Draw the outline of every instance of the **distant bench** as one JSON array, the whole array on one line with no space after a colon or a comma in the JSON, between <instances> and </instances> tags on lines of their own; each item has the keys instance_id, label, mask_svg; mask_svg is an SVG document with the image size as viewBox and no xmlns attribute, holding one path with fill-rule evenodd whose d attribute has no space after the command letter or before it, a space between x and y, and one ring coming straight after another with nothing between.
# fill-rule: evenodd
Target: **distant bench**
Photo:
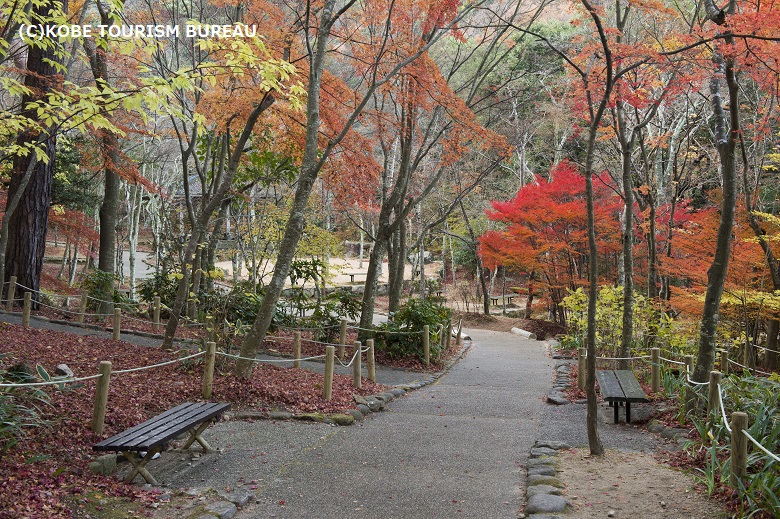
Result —
<instances>
[{"instance_id":1,"label":"distant bench","mask_svg":"<svg viewBox=\"0 0 780 519\"><path fill-rule=\"evenodd\" d=\"M498 301L502 298L499 296L490 296L491 301L493 305L494 306L498 306ZM515 296L513 295L507 295L503 298L507 305L508 304L512 304L512 301Z\"/></svg>"},{"instance_id":2,"label":"distant bench","mask_svg":"<svg viewBox=\"0 0 780 519\"><path fill-rule=\"evenodd\" d=\"M181 449L186 450L196 441L208 452L214 451L201 436L202 432L231 405L224 403L184 403L132 428L111 437L93 446L94 451L104 451L121 452L134 468L124 480L129 483L139 474L150 484L159 485L145 467L149 460L166 448L168 442L186 431L191 435ZM143 457L138 454L145 451Z\"/></svg>"},{"instance_id":3,"label":"distant bench","mask_svg":"<svg viewBox=\"0 0 780 519\"><path fill-rule=\"evenodd\" d=\"M628 370L598 370L596 374L600 389L605 401L609 402L614 409L614 423L618 423L618 411L620 403L625 403L626 413L626 423L630 423L631 418L630 411L630 407L631 403L649 401L636 378L632 372Z\"/></svg>"},{"instance_id":4,"label":"distant bench","mask_svg":"<svg viewBox=\"0 0 780 519\"><path fill-rule=\"evenodd\" d=\"M366 276L367 273L358 272L355 272L351 273L346 273L344 274L350 277L350 283L354 283L354 280L355 276Z\"/></svg>"}]
</instances>

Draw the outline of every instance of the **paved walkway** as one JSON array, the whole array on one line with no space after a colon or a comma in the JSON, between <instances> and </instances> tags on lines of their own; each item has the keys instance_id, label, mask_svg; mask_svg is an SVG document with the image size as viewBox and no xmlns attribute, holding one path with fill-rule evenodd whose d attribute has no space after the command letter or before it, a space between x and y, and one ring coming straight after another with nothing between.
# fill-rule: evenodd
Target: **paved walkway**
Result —
<instances>
[{"instance_id":1,"label":"paved walkway","mask_svg":"<svg viewBox=\"0 0 780 519\"><path fill-rule=\"evenodd\" d=\"M530 448L539 435L545 395L550 386L554 362L545 355L545 344L498 332L468 330L475 341L465 357L440 381L391 402L383 412L370 415L363 424L347 427L292 421L225 422L212 427L206 434L212 446L223 449L221 456L206 456L189 465L182 463L181 454L169 454L154 471L166 483L175 487L247 488L255 493L258 502L240 511L237 518L286 517L447 518L458 515L465 517L516 518L523 502L524 466Z\"/></svg>"}]
</instances>

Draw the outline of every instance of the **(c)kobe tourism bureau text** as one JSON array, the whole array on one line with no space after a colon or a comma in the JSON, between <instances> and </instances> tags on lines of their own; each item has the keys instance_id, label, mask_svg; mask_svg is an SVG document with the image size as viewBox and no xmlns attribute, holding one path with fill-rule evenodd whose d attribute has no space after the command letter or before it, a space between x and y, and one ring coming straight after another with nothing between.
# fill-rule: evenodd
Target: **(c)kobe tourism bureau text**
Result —
<instances>
[{"instance_id":1,"label":"(c)kobe tourism bureau text","mask_svg":"<svg viewBox=\"0 0 780 519\"><path fill-rule=\"evenodd\" d=\"M69 24L22 24L18 31L20 38L26 38L38 40L53 38L91 38L95 37L106 38L174 38L178 37L195 38L251 38L257 35L257 25L234 24L224 25L207 24L165 25L111 25L101 24L91 25Z\"/></svg>"}]
</instances>

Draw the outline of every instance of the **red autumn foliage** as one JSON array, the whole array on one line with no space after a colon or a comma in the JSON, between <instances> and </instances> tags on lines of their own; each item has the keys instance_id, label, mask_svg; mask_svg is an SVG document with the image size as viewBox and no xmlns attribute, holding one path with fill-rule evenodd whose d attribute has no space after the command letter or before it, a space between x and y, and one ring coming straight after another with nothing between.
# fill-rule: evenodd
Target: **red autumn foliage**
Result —
<instances>
[{"instance_id":1,"label":"red autumn foliage","mask_svg":"<svg viewBox=\"0 0 780 519\"><path fill-rule=\"evenodd\" d=\"M480 239L480 252L487 267L492 268L502 265L516 271L528 272L532 279L539 279L547 297L557 303L568 288L573 289L584 282L586 273L587 227L585 181L574 164L565 160L550 171L550 181L538 175L534 183L521 188L514 199L506 202L492 201L493 210L487 214L490 219L505 224L505 229L486 232ZM603 175L594 181L596 220L599 253L606 254L618 250L620 237L619 221L620 201L606 185L607 176Z\"/></svg>"},{"instance_id":2,"label":"red autumn foliage","mask_svg":"<svg viewBox=\"0 0 780 519\"><path fill-rule=\"evenodd\" d=\"M27 437L0 455L0 470L6 483L0 497L0 518L33 517L40 518L69 517L80 495L96 491L106 495L121 496L143 501L154 500L154 494L111 478L92 474L86 464L95 457L90 446L104 438L122 431L182 402L201 400L202 357L142 371L114 374L111 379L104 435L99 437L91 431L90 426L96 383L92 380L60 390L52 386L45 386L51 404L40 407L48 425L26 429ZM2 323L0 327L0 352L9 354L0 360L0 369L5 369L23 362L33 367L38 363L52 374L57 364L66 363L79 378L96 374L100 361L110 360L114 371L160 363L187 355L187 351L172 352L89 336L84 337L52 331L33 329ZM213 388L215 401L231 402L234 408L266 410L282 408L294 412L334 412L353 407L352 394L372 394L382 390L382 386L364 380L362 390L353 389L351 377L334 376L332 401L326 402L322 397L322 374L259 364L250 380L237 379L227 369L227 365L218 362Z\"/></svg>"}]
</instances>

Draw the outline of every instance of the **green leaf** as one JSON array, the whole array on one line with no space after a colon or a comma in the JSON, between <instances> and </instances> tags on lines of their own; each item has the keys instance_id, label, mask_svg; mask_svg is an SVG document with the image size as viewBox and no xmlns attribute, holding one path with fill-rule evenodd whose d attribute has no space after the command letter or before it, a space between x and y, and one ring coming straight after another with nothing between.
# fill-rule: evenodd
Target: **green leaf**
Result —
<instances>
[{"instance_id":1,"label":"green leaf","mask_svg":"<svg viewBox=\"0 0 780 519\"><path fill-rule=\"evenodd\" d=\"M47 371L40 365L36 365L36 369L39 375L43 381L48 382L52 379L51 378Z\"/></svg>"}]
</instances>

